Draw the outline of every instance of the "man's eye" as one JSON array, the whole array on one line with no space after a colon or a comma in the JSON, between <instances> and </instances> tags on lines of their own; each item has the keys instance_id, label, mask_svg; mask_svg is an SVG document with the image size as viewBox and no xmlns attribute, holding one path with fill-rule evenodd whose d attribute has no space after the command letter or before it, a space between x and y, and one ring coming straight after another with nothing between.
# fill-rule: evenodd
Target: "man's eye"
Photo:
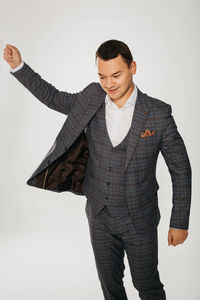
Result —
<instances>
[{"instance_id":1,"label":"man's eye","mask_svg":"<svg viewBox=\"0 0 200 300\"><path fill-rule=\"evenodd\" d=\"M118 75L114 75L115 78L120 76Z\"/></svg>"}]
</instances>

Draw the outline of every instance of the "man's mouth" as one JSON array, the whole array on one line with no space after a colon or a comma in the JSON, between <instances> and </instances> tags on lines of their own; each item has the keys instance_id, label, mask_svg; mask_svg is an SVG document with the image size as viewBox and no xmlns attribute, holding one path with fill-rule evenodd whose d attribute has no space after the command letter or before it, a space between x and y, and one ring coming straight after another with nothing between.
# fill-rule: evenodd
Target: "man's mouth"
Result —
<instances>
[{"instance_id":1,"label":"man's mouth","mask_svg":"<svg viewBox=\"0 0 200 300\"><path fill-rule=\"evenodd\" d=\"M111 93L115 93L118 89L117 87L116 89L110 90L108 91Z\"/></svg>"}]
</instances>

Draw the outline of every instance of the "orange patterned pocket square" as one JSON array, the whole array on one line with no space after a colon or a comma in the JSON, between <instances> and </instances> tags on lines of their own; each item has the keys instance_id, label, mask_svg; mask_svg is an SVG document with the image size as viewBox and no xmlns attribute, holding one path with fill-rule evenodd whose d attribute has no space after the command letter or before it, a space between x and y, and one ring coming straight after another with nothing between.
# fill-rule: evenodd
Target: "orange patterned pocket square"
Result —
<instances>
[{"instance_id":1,"label":"orange patterned pocket square","mask_svg":"<svg viewBox=\"0 0 200 300\"><path fill-rule=\"evenodd\" d=\"M142 138L152 136L155 132L156 131L151 131L148 129L146 129L145 132L142 132L141 135Z\"/></svg>"}]
</instances>

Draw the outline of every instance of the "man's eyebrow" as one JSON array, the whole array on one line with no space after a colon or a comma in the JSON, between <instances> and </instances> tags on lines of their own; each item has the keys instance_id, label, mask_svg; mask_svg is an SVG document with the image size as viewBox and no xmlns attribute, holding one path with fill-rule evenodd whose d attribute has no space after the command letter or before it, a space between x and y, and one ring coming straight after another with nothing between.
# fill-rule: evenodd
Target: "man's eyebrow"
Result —
<instances>
[{"instance_id":1,"label":"man's eyebrow","mask_svg":"<svg viewBox=\"0 0 200 300\"><path fill-rule=\"evenodd\" d=\"M123 71L118 71L112 74L110 75L114 75ZM101 76L105 76L103 74L99 73L97 73Z\"/></svg>"}]
</instances>

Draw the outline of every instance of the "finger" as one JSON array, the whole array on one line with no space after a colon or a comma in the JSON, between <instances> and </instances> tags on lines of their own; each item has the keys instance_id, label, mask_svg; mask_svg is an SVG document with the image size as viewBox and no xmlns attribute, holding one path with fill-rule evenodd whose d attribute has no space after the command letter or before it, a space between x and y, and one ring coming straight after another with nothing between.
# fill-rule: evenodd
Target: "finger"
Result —
<instances>
[{"instance_id":1,"label":"finger","mask_svg":"<svg viewBox=\"0 0 200 300\"><path fill-rule=\"evenodd\" d=\"M6 49L9 55L12 55L12 51L13 53L15 51L16 53L16 51L15 47L11 46L7 44Z\"/></svg>"},{"instance_id":2,"label":"finger","mask_svg":"<svg viewBox=\"0 0 200 300\"><path fill-rule=\"evenodd\" d=\"M6 45L7 46L3 49L6 51L7 51L11 52L11 48L10 47Z\"/></svg>"},{"instance_id":3,"label":"finger","mask_svg":"<svg viewBox=\"0 0 200 300\"><path fill-rule=\"evenodd\" d=\"M10 47L11 50L15 50L16 48L16 47L10 44L6 44L6 48L7 46L9 50Z\"/></svg>"},{"instance_id":4,"label":"finger","mask_svg":"<svg viewBox=\"0 0 200 300\"><path fill-rule=\"evenodd\" d=\"M170 234L168 232L168 245L170 245Z\"/></svg>"},{"instance_id":5,"label":"finger","mask_svg":"<svg viewBox=\"0 0 200 300\"><path fill-rule=\"evenodd\" d=\"M178 240L177 239L173 239L172 244L174 246L178 245Z\"/></svg>"},{"instance_id":6,"label":"finger","mask_svg":"<svg viewBox=\"0 0 200 300\"><path fill-rule=\"evenodd\" d=\"M12 58L12 54L11 54L7 51L5 51L4 54L7 58Z\"/></svg>"},{"instance_id":7,"label":"finger","mask_svg":"<svg viewBox=\"0 0 200 300\"><path fill-rule=\"evenodd\" d=\"M12 53L11 55L11 50L10 52L7 48L4 53L6 53L6 55L11 57Z\"/></svg>"},{"instance_id":8,"label":"finger","mask_svg":"<svg viewBox=\"0 0 200 300\"><path fill-rule=\"evenodd\" d=\"M12 61L12 58L10 56L6 55L4 55L4 57L7 62Z\"/></svg>"},{"instance_id":9,"label":"finger","mask_svg":"<svg viewBox=\"0 0 200 300\"><path fill-rule=\"evenodd\" d=\"M12 59L12 55L6 50L4 50L4 55L6 58L7 59Z\"/></svg>"},{"instance_id":10,"label":"finger","mask_svg":"<svg viewBox=\"0 0 200 300\"><path fill-rule=\"evenodd\" d=\"M169 232L168 237L168 245L171 245L172 241L172 236Z\"/></svg>"}]
</instances>

